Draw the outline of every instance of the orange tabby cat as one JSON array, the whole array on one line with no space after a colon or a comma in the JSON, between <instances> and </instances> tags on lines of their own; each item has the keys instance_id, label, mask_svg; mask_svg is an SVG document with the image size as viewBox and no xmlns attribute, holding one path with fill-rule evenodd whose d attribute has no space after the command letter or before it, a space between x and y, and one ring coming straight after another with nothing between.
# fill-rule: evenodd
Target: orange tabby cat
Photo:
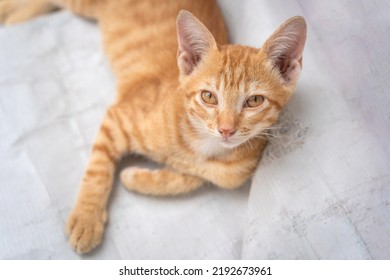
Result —
<instances>
[{"instance_id":1,"label":"orange tabby cat","mask_svg":"<svg viewBox=\"0 0 390 280\"><path fill-rule=\"evenodd\" d=\"M306 25L303 17L295 17L288 20L267 40L261 49L227 44L227 33L219 10L214 0L142 0L0 0L0 16L6 24L16 23L49 11L57 5L98 21L104 36L104 46L117 79L117 100L109 109L99 131L81 187L76 205L69 218L67 229L71 244L78 253L88 252L101 242L107 215L107 201L111 191L115 166L119 159L126 153L140 154L165 165L162 169L152 170L136 167L128 167L121 172L122 183L129 189L145 194L160 195L171 195L189 192L200 187L206 180L222 188L233 189L243 184L253 174L266 142L261 134L277 120L280 112L292 95L302 66L302 54L306 37ZM195 14L199 19L186 10Z\"/></svg>"}]
</instances>

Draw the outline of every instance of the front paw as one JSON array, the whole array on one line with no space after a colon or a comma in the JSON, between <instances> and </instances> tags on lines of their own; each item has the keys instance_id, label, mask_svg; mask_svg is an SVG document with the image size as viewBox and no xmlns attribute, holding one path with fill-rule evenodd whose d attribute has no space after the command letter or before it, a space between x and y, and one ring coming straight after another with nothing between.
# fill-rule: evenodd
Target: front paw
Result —
<instances>
[{"instance_id":1,"label":"front paw","mask_svg":"<svg viewBox=\"0 0 390 280\"><path fill-rule=\"evenodd\" d=\"M104 226L107 219L107 213L105 209L88 209L88 207L82 205L78 205L72 212L68 219L67 226L67 231L69 238L69 242L72 247L78 254L87 253L101 243L103 235L104 230Z\"/></svg>"},{"instance_id":2,"label":"front paw","mask_svg":"<svg viewBox=\"0 0 390 280\"><path fill-rule=\"evenodd\" d=\"M139 187L138 180L137 180L139 176L143 176L141 175L146 172L150 172L151 171L147 170L137 167L126 167L120 174L120 178L123 185L129 190L138 191L138 185Z\"/></svg>"}]
</instances>

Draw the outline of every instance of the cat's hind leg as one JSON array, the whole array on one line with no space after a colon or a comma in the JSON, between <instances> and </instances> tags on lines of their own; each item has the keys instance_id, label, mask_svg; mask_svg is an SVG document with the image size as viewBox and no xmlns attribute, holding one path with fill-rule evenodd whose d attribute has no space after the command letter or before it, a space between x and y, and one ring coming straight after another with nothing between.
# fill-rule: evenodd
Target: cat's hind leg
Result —
<instances>
[{"instance_id":1,"label":"cat's hind leg","mask_svg":"<svg viewBox=\"0 0 390 280\"><path fill-rule=\"evenodd\" d=\"M50 0L0 0L0 22L6 25L9 25L18 23L23 22L49 12L56 9L56 5L52 4Z\"/></svg>"},{"instance_id":2,"label":"cat's hind leg","mask_svg":"<svg viewBox=\"0 0 390 280\"><path fill-rule=\"evenodd\" d=\"M57 6L68 10L78 15L92 19L99 19L99 17L101 13L106 7L106 6L109 1L105 0L53 0L51 1L57 5ZM111 0L111 3L119 2L121 1L113 1Z\"/></svg>"},{"instance_id":3,"label":"cat's hind leg","mask_svg":"<svg viewBox=\"0 0 390 280\"><path fill-rule=\"evenodd\" d=\"M184 174L165 168L153 170L136 167L128 167L123 170L120 175L121 180L127 189L144 194L162 196L182 194L192 191L200 187L205 182L201 178L190 175Z\"/></svg>"},{"instance_id":4,"label":"cat's hind leg","mask_svg":"<svg viewBox=\"0 0 390 280\"><path fill-rule=\"evenodd\" d=\"M61 8L66 9L81 16L93 19L98 19L101 11L103 11L107 2L106 0L0 0L0 22L6 25L10 25L20 23L57 9Z\"/></svg>"}]
</instances>

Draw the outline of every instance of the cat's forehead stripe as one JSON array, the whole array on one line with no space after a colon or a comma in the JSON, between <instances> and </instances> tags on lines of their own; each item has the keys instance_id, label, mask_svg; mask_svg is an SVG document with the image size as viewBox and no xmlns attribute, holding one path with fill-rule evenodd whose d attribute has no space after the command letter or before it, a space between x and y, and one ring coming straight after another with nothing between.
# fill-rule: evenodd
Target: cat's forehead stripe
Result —
<instances>
[{"instance_id":1,"label":"cat's forehead stripe","mask_svg":"<svg viewBox=\"0 0 390 280\"><path fill-rule=\"evenodd\" d=\"M248 52L242 52L240 53L233 49L226 49L221 57L220 72L206 83L209 89L215 92L222 103L230 102L237 103L239 108L248 96L248 95L261 94L267 96L267 90L268 86L258 81L251 80L249 73L249 69L252 62L253 65L253 56ZM239 92L239 99L234 98L235 95L225 94L231 92ZM275 102L272 100L270 101L278 108L279 104L274 104Z\"/></svg>"},{"instance_id":2,"label":"cat's forehead stripe","mask_svg":"<svg viewBox=\"0 0 390 280\"><path fill-rule=\"evenodd\" d=\"M224 53L221 67L220 78L224 80L225 84L225 89L233 89L238 90L242 82L246 80L247 74L247 68L250 58L249 53L245 52L238 54L231 50L226 50L225 55Z\"/></svg>"}]
</instances>

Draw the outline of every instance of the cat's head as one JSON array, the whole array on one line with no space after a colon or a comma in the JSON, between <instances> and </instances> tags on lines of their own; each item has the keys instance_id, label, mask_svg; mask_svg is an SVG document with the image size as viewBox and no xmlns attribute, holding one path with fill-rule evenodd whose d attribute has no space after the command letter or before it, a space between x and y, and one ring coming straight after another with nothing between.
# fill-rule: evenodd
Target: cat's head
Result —
<instances>
[{"instance_id":1,"label":"cat's head","mask_svg":"<svg viewBox=\"0 0 390 280\"><path fill-rule=\"evenodd\" d=\"M251 139L259 136L277 120L279 114L292 95L302 67L302 54L306 38L306 23L302 17L294 17L288 20L271 35L260 49L234 45L218 45L209 30L195 17L187 11L180 11L177 21L178 41L179 45L178 54L178 64L180 72L180 81L186 95L185 105L188 118L194 129L203 140L201 151L211 154L215 151L237 147Z\"/></svg>"}]
</instances>

